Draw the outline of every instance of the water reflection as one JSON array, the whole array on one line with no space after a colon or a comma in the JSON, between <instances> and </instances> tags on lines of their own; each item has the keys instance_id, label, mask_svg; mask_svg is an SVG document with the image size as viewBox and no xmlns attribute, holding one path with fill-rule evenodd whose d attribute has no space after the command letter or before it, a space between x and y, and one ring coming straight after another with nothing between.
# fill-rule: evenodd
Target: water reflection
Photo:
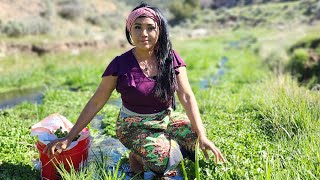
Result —
<instances>
[{"instance_id":1,"label":"water reflection","mask_svg":"<svg viewBox=\"0 0 320 180\"><path fill-rule=\"evenodd\" d=\"M220 60L218 64L217 65L219 68L216 74L215 74L210 77L199 82L199 85L198 85L200 89L205 89L209 88L214 85L217 85L222 76L225 74L226 68L226 63L227 63L229 59L227 57L223 56Z\"/></svg>"},{"instance_id":2,"label":"water reflection","mask_svg":"<svg viewBox=\"0 0 320 180\"><path fill-rule=\"evenodd\" d=\"M115 166L121 157L127 150L122 144L120 141L104 134L104 130L101 126L101 122L105 117L105 115L97 115L90 123L91 137L92 135L93 139L90 149L88 159L89 162L100 160L99 158L102 157L106 158L107 165L111 166ZM116 99L112 99L111 103L112 102L117 102L113 105L119 106L118 105L119 100L121 104L121 102L120 98ZM110 103L108 100L108 104Z\"/></svg>"},{"instance_id":3,"label":"water reflection","mask_svg":"<svg viewBox=\"0 0 320 180\"><path fill-rule=\"evenodd\" d=\"M23 102L28 101L28 102L40 104L41 103L44 96L43 89L45 88L39 87L35 88L19 89L3 93L0 93L0 109L9 108L17 105Z\"/></svg>"}]
</instances>

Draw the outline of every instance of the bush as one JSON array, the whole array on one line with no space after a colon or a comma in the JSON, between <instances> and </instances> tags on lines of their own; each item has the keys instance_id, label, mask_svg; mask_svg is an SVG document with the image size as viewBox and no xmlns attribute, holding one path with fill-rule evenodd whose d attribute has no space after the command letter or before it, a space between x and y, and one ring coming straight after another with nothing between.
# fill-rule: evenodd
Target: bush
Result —
<instances>
[{"instance_id":1,"label":"bush","mask_svg":"<svg viewBox=\"0 0 320 180\"><path fill-rule=\"evenodd\" d=\"M123 29L125 24L124 23L125 18L122 13L116 12L115 12L109 13L108 12L100 15L98 15L88 16L85 20L91 24L102 27L109 30L110 28L111 30L118 29ZM123 21L120 20L123 19Z\"/></svg>"},{"instance_id":2,"label":"bush","mask_svg":"<svg viewBox=\"0 0 320 180\"><path fill-rule=\"evenodd\" d=\"M46 19L38 17L32 17L28 19L27 19L24 24L25 24L27 30L27 34L35 35L40 34L46 34L50 32L51 31L51 27L50 22L49 23Z\"/></svg>"},{"instance_id":3,"label":"bush","mask_svg":"<svg viewBox=\"0 0 320 180\"><path fill-rule=\"evenodd\" d=\"M180 0L178 1L172 1L169 5L169 9L170 11L173 15L174 16L170 23L171 24L178 24L188 18L192 17L194 11L199 9L200 5L200 4L199 0Z\"/></svg>"},{"instance_id":4,"label":"bush","mask_svg":"<svg viewBox=\"0 0 320 180\"><path fill-rule=\"evenodd\" d=\"M7 36L14 37L18 37L26 34L26 29L24 25L20 22L16 21L10 21L4 26L3 31L3 33L7 35Z\"/></svg>"},{"instance_id":5,"label":"bush","mask_svg":"<svg viewBox=\"0 0 320 180\"><path fill-rule=\"evenodd\" d=\"M84 3L79 0L66 0L59 3L57 4L60 6L58 12L59 15L63 18L70 20L74 20L80 17L85 9Z\"/></svg>"},{"instance_id":6,"label":"bush","mask_svg":"<svg viewBox=\"0 0 320 180\"><path fill-rule=\"evenodd\" d=\"M314 1L303 1L301 2L299 7L305 11L302 13L306 16L314 16L316 18L320 18L320 10L319 12L320 8L320 2Z\"/></svg>"},{"instance_id":7,"label":"bush","mask_svg":"<svg viewBox=\"0 0 320 180\"><path fill-rule=\"evenodd\" d=\"M315 9L315 15L314 15L316 19L320 19L320 1L318 1L316 6Z\"/></svg>"},{"instance_id":8,"label":"bush","mask_svg":"<svg viewBox=\"0 0 320 180\"><path fill-rule=\"evenodd\" d=\"M292 54L289 62L287 65L287 70L291 72L292 75L298 76L298 78L299 82L306 86L306 87L311 89L314 85L320 82L320 60L319 62L320 54L320 39L318 34L314 33L315 34L311 34L300 40L289 48L288 53Z\"/></svg>"},{"instance_id":9,"label":"bush","mask_svg":"<svg viewBox=\"0 0 320 180\"><path fill-rule=\"evenodd\" d=\"M54 2L53 2L49 0L45 0L44 2L45 4L45 8L46 6L45 10L40 13L40 16L44 18L49 20L53 17L55 13L54 6Z\"/></svg>"},{"instance_id":10,"label":"bush","mask_svg":"<svg viewBox=\"0 0 320 180\"><path fill-rule=\"evenodd\" d=\"M11 37L18 37L26 35L31 35L46 34L51 31L51 27L49 22L46 20L42 18L38 17L31 17L21 21L10 21L5 25L4 26L2 32L8 36Z\"/></svg>"},{"instance_id":11,"label":"bush","mask_svg":"<svg viewBox=\"0 0 320 180\"><path fill-rule=\"evenodd\" d=\"M301 48L297 49L295 49L292 56L289 61L288 66L287 66L292 74L298 76L298 78L301 78L304 73L305 69L305 65L307 62L309 58L308 52L307 49Z\"/></svg>"}]
</instances>

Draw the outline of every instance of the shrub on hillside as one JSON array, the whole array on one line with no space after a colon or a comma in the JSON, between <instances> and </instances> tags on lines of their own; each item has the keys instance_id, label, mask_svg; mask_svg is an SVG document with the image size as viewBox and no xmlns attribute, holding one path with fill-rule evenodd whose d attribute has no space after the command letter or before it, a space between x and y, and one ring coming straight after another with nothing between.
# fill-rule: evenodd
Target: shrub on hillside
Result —
<instances>
[{"instance_id":1,"label":"shrub on hillside","mask_svg":"<svg viewBox=\"0 0 320 180\"><path fill-rule=\"evenodd\" d=\"M98 26L102 26L105 22L105 18L104 20L103 16L96 15L93 15L86 17L86 21L91 24L94 25Z\"/></svg>"},{"instance_id":2,"label":"shrub on hillside","mask_svg":"<svg viewBox=\"0 0 320 180\"><path fill-rule=\"evenodd\" d=\"M294 50L292 55L287 66L287 67L292 74L298 76L299 80L302 80L302 77L305 72L305 65L307 62L309 58L308 52L307 49L303 48L299 48Z\"/></svg>"},{"instance_id":3,"label":"shrub on hillside","mask_svg":"<svg viewBox=\"0 0 320 180\"><path fill-rule=\"evenodd\" d=\"M307 16L312 16L317 14L320 13L320 2L318 1L319 2L312 0L309 0L305 1L301 1L300 5L299 7L304 10L303 14Z\"/></svg>"},{"instance_id":4,"label":"shrub on hillside","mask_svg":"<svg viewBox=\"0 0 320 180\"><path fill-rule=\"evenodd\" d=\"M305 85L309 88L312 88L315 84L319 84L320 82L320 39L316 32L315 34L311 34L295 43L288 49L288 53L292 55L290 55L290 60L287 65L287 70L293 75L298 77L299 82Z\"/></svg>"},{"instance_id":5,"label":"shrub on hillside","mask_svg":"<svg viewBox=\"0 0 320 180\"><path fill-rule=\"evenodd\" d=\"M82 15L85 8L84 2L83 2L80 0L65 0L58 3L59 8L58 13L62 18L70 20L74 20L78 18Z\"/></svg>"},{"instance_id":6,"label":"shrub on hillside","mask_svg":"<svg viewBox=\"0 0 320 180\"><path fill-rule=\"evenodd\" d=\"M46 34L50 32L51 30L51 26L50 22L43 18L39 17L31 17L27 19L26 19L24 23L27 29L27 34L35 35L42 34Z\"/></svg>"},{"instance_id":7,"label":"shrub on hillside","mask_svg":"<svg viewBox=\"0 0 320 180\"><path fill-rule=\"evenodd\" d=\"M317 61L311 60L310 59L310 55L309 53L307 58L305 50L299 50L297 53L295 50L295 55L291 58L290 63L288 67L290 68L292 74L298 77L299 82L306 86L306 87L310 89L315 85L320 83L320 63L319 58ZM313 51L309 50L310 54Z\"/></svg>"},{"instance_id":8,"label":"shrub on hillside","mask_svg":"<svg viewBox=\"0 0 320 180\"><path fill-rule=\"evenodd\" d=\"M193 13L194 12L200 8L200 4L199 0L179 0L175 1L172 1L169 5L169 9L173 16L173 18L170 22L170 24L175 25L173 24L178 24L191 17L192 17Z\"/></svg>"},{"instance_id":9,"label":"shrub on hillside","mask_svg":"<svg viewBox=\"0 0 320 180\"><path fill-rule=\"evenodd\" d=\"M54 2L49 0L45 0L44 2L45 6L45 8L41 13L40 11L40 16L44 18L49 20L55 15Z\"/></svg>"},{"instance_id":10,"label":"shrub on hillside","mask_svg":"<svg viewBox=\"0 0 320 180\"><path fill-rule=\"evenodd\" d=\"M317 4L316 9L315 17L318 19L320 19L320 0Z\"/></svg>"},{"instance_id":11,"label":"shrub on hillside","mask_svg":"<svg viewBox=\"0 0 320 180\"><path fill-rule=\"evenodd\" d=\"M87 17L86 20L88 23L105 28L106 29L123 29L124 27L124 22L125 18L122 13L120 13L116 11L117 12L113 12L109 13L109 12L99 15L92 15ZM120 20L123 19L123 21Z\"/></svg>"},{"instance_id":12,"label":"shrub on hillside","mask_svg":"<svg viewBox=\"0 0 320 180\"><path fill-rule=\"evenodd\" d=\"M2 33L10 37L18 37L26 35L31 35L46 34L51 31L51 27L50 23L46 20L42 18L38 17L31 17L21 21L10 21L5 24L2 30Z\"/></svg>"},{"instance_id":13,"label":"shrub on hillside","mask_svg":"<svg viewBox=\"0 0 320 180\"><path fill-rule=\"evenodd\" d=\"M15 21L9 21L3 28L2 33L10 37L18 37L26 34L25 32L25 28L24 26L21 22Z\"/></svg>"}]
</instances>

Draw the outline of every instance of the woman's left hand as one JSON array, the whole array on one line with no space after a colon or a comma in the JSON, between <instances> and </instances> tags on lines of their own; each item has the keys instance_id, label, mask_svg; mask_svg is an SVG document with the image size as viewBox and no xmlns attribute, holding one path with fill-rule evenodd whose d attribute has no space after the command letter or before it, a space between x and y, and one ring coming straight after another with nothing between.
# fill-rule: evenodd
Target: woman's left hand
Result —
<instances>
[{"instance_id":1,"label":"woman's left hand","mask_svg":"<svg viewBox=\"0 0 320 180\"><path fill-rule=\"evenodd\" d=\"M200 148L203 152L207 160L209 159L209 156L207 150L211 150L214 153L215 157L215 162L218 163L220 159L224 164L226 161L226 160L220 151L206 136L201 136L203 137L199 137L199 146Z\"/></svg>"}]
</instances>

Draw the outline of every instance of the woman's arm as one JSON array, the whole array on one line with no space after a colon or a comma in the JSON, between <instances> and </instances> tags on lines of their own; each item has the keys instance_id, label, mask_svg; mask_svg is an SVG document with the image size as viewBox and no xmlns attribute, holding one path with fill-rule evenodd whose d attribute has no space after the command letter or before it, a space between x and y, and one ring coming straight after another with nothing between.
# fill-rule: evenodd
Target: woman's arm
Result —
<instances>
[{"instance_id":1,"label":"woman's arm","mask_svg":"<svg viewBox=\"0 0 320 180\"><path fill-rule=\"evenodd\" d=\"M74 138L75 137L80 133L83 128L85 128L94 117L102 108L108 100L110 97L116 86L117 76L106 76L104 77L103 77L96 91L84 108L81 113L75 124L65 138L61 138L56 140L49 143L44 150L44 152L48 151L47 153L49 157L51 155L49 154L54 154L54 151L57 146L62 148L60 149L66 149L71 143Z\"/></svg>"},{"instance_id":2,"label":"woman's arm","mask_svg":"<svg viewBox=\"0 0 320 180\"><path fill-rule=\"evenodd\" d=\"M185 67L180 67L179 70L180 73L177 75L177 79L178 87L177 94L180 101L185 110L188 117L191 122L192 127L196 132L199 137L204 136L206 136L205 128L204 128L201 120L198 106L195 97L188 80L186 69Z\"/></svg>"},{"instance_id":3,"label":"woman's arm","mask_svg":"<svg viewBox=\"0 0 320 180\"><path fill-rule=\"evenodd\" d=\"M180 67L179 70L180 73L177 75L177 79L178 87L177 94L180 101L185 110L188 117L191 122L192 127L196 132L198 136L199 140L199 145L203 152L206 158L208 159L208 157L207 150L211 150L215 155L215 159L216 163L221 159L223 163L224 162L226 161L219 149L215 147L215 145L208 139L206 135L206 131L201 120L199 109L195 97L188 80L186 69L185 67Z\"/></svg>"},{"instance_id":4,"label":"woman's arm","mask_svg":"<svg viewBox=\"0 0 320 180\"><path fill-rule=\"evenodd\" d=\"M68 140L71 140L75 138L80 132L83 128L85 128L94 117L102 108L108 100L116 86L116 84L117 76L106 76L102 78L101 82L93 96L91 98L86 105L82 111L76 123L68 135Z\"/></svg>"}]
</instances>

